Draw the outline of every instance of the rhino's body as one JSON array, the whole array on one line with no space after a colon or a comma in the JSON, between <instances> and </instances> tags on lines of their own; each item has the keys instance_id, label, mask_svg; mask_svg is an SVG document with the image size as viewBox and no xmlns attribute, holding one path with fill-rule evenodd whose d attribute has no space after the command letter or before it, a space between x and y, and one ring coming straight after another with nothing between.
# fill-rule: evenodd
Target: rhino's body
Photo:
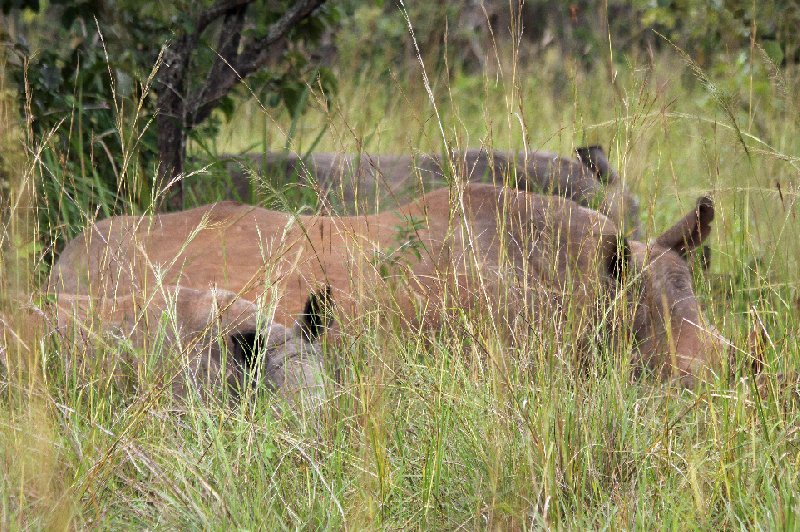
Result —
<instances>
[{"instance_id":1,"label":"rhino's body","mask_svg":"<svg viewBox=\"0 0 800 532\"><path fill-rule=\"evenodd\" d=\"M441 320L476 310L489 316L492 323L511 334L550 327L562 331L582 323L574 332L581 336L615 321L606 314L603 307L617 296L624 271L639 289L628 288L624 293L633 310L622 327L635 336L641 358L654 368L679 374L690 381L718 365L727 345L711 328L705 326L691 286L692 277L682 256L707 236L714 207L707 200L652 245L624 241L613 222L603 215L558 197L537 195L489 185L466 185L461 194L442 188L398 209L374 215L346 217L298 216L227 202L149 218L117 217L103 220L67 245L49 279L51 288L99 295L113 291L137 289L158 277L169 283L203 289L214 285L253 298L262 295L275 307L275 321L289 324L300 314L308 286L330 284L342 321L363 316L377 304L397 310L402 327L439 327Z\"/></svg>"},{"instance_id":2,"label":"rhino's body","mask_svg":"<svg viewBox=\"0 0 800 532\"><path fill-rule=\"evenodd\" d=\"M528 191L557 195L597 209L608 216L631 238L641 238L638 202L626 189L600 147L577 148L575 158L568 158L546 151L519 152L478 149L454 151L449 159L436 154L402 155L360 155L333 153L313 153L303 157L293 153L272 152L242 156L228 163L227 167L240 198L248 197L249 180L241 164L269 177L294 178L313 185L329 199L336 198L342 201L337 205L347 213L368 213L395 208L427 192L448 185L454 176L466 182L504 184Z\"/></svg>"}]
</instances>

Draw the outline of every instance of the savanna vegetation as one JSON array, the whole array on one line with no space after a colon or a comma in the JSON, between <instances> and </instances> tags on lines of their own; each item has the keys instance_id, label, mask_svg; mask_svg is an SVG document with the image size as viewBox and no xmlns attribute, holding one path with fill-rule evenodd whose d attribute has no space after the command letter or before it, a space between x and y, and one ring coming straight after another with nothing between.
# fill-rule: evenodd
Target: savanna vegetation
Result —
<instances>
[{"instance_id":1,"label":"savanna vegetation","mask_svg":"<svg viewBox=\"0 0 800 532\"><path fill-rule=\"evenodd\" d=\"M795 529L800 508L800 412L794 373L800 364L800 75L797 27L800 13L793 2L544 2L384 2L326 4L278 44L282 48L252 76L219 98L201 121L186 123L180 166L164 167L157 127L165 44L192 33L198 12L179 3L120 2L4 2L0 23L0 352L0 528L11 528L536 528ZM231 195L226 156L247 152L447 153L450 148L544 149L567 155L578 145L602 144L626 185L640 200L644 234L655 237L708 193L716 205L710 270L694 269L695 290L708 318L738 349L740 360L757 351L764 359L758 388L749 363L693 390L635 372L628 350L600 344L588 365L579 362L573 347L543 336L521 348L504 344L486 323L468 316L435 332L412 333L370 314L337 345L325 345L328 399L318 414L280 412L266 389L236 406L199 399L178 403L157 389L164 376L147 368L111 368L102 357L84 361L74 345L48 336L30 320L31 308L48 300L40 286L64 243L97 218L205 204ZM305 181L262 175L248 167L252 186L244 200L284 211L310 213L325 207ZM215 64L223 19L199 39L186 94L200 94ZM241 35L255 41L268 36L291 2L253 2ZM176 177L182 183L178 203L167 186ZM124 346L107 345L108 359Z\"/></svg>"}]
</instances>

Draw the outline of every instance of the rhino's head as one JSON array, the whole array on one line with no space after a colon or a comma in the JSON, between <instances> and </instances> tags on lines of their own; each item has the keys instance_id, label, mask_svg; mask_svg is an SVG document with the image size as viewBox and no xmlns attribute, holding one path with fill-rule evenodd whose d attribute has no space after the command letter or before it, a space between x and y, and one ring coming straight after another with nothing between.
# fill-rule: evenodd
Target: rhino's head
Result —
<instances>
[{"instance_id":1,"label":"rhino's head","mask_svg":"<svg viewBox=\"0 0 800 532\"><path fill-rule=\"evenodd\" d=\"M696 207L672 227L649 244L630 241L632 272L637 277L634 281L634 333L641 362L663 375L677 377L687 387L711 377L711 373L719 371L732 349L731 343L705 321L692 287L693 278L687 260L687 254L700 246L709 234L714 214L714 207L710 198L702 197L697 200Z\"/></svg>"},{"instance_id":2,"label":"rhino's head","mask_svg":"<svg viewBox=\"0 0 800 532\"><path fill-rule=\"evenodd\" d=\"M323 381L323 363L318 341L320 336L329 325L332 306L329 286L323 291L312 293L307 300L304 311L295 327L286 327L276 323L263 327L239 327L228 335L228 348L243 369L244 378L251 383L266 382L269 387L277 391L293 406L316 407L324 402L325 392Z\"/></svg>"},{"instance_id":3,"label":"rhino's head","mask_svg":"<svg viewBox=\"0 0 800 532\"><path fill-rule=\"evenodd\" d=\"M114 298L94 298L59 293L52 308L40 311L45 326L66 341L81 348L74 350L86 356L98 356L97 346L108 352L126 352L134 360L142 351L149 352L162 346L163 362L174 394L184 398L191 387L204 397L217 394L220 382L225 382L237 396L247 387L264 383L292 404L319 405L324 401L323 366L317 339L327 326L330 307L330 291L311 294L300 322L292 328L264 321L255 303L241 298L235 293L220 289L202 290L165 285L149 295L126 295ZM107 349L120 341L134 349Z\"/></svg>"}]
</instances>

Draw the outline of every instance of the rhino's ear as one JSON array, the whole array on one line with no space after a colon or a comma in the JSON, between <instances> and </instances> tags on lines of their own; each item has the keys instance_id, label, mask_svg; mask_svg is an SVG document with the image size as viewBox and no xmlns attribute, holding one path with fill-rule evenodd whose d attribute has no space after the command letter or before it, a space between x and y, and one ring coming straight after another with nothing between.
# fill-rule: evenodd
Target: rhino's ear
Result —
<instances>
[{"instance_id":1,"label":"rhino's ear","mask_svg":"<svg viewBox=\"0 0 800 532\"><path fill-rule=\"evenodd\" d=\"M714 217L714 207L712 199L706 196L698 198L695 209L686 215L672 227L656 239L655 243L674 250L685 257L687 253L699 247L708 236L711 229L711 223Z\"/></svg>"},{"instance_id":2,"label":"rhino's ear","mask_svg":"<svg viewBox=\"0 0 800 532\"><path fill-rule=\"evenodd\" d=\"M230 335L232 353L233 357L241 363L245 369L249 369L254 366L257 356L262 346L261 345L263 341L260 335L254 330L250 331L238 332Z\"/></svg>"},{"instance_id":3,"label":"rhino's ear","mask_svg":"<svg viewBox=\"0 0 800 532\"><path fill-rule=\"evenodd\" d=\"M613 250L607 257L606 267L609 277L619 283L623 282L623 276L630 266L631 250L627 239L620 237L615 240Z\"/></svg>"},{"instance_id":4,"label":"rhino's ear","mask_svg":"<svg viewBox=\"0 0 800 532\"><path fill-rule=\"evenodd\" d=\"M316 340L330 325L332 319L333 303L331 292L331 288L328 284L323 290L311 293L307 301L299 324L300 332L307 341L312 342Z\"/></svg>"},{"instance_id":5,"label":"rhino's ear","mask_svg":"<svg viewBox=\"0 0 800 532\"><path fill-rule=\"evenodd\" d=\"M598 180L606 184L611 183L616 179L616 174L612 169L602 147L598 145L591 145L593 146L579 147L575 150L579 161L593 172L594 172Z\"/></svg>"}]
</instances>

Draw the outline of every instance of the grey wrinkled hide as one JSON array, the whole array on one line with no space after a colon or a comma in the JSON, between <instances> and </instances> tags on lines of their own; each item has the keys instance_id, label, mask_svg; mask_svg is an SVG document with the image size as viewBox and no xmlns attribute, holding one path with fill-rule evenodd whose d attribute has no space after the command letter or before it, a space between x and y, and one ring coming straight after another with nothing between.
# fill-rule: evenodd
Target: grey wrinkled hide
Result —
<instances>
[{"instance_id":1,"label":"grey wrinkled hide","mask_svg":"<svg viewBox=\"0 0 800 532\"><path fill-rule=\"evenodd\" d=\"M449 176L457 176L467 182L482 182L504 184L533 192L548 193L574 200L582 205L595 208L612 219L630 238L641 239L638 201L625 190L616 171L610 165L602 148L598 146L576 148L576 157L569 159L546 151L522 152L476 149L453 152L449 162L439 155L421 154L416 156L394 155L357 155L333 153L313 153L303 159L298 154L274 152L231 157L226 166L240 200L249 197L250 178L246 168L252 168L256 175L288 179L297 178L321 192L341 214L366 214L396 207L429 191L448 184Z\"/></svg>"},{"instance_id":2,"label":"grey wrinkled hide","mask_svg":"<svg viewBox=\"0 0 800 532\"><path fill-rule=\"evenodd\" d=\"M306 339L299 327L288 328L278 324L264 324L255 304L224 290L197 290L188 288L164 287L147 297L130 295L115 297L97 298L68 294L57 294L54 304L36 310L51 332L58 335L63 346L65 342L74 346L73 352L82 357L94 357L102 350L104 354L123 353L124 365L134 367L150 357L158 356L156 366L170 383L174 397L185 398L192 388L203 397L214 395L223 383L229 387L232 398L238 398L250 387L263 382L293 405L302 400L303 406L315 406L324 402L323 369L318 345Z\"/></svg>"}]
</instances>

